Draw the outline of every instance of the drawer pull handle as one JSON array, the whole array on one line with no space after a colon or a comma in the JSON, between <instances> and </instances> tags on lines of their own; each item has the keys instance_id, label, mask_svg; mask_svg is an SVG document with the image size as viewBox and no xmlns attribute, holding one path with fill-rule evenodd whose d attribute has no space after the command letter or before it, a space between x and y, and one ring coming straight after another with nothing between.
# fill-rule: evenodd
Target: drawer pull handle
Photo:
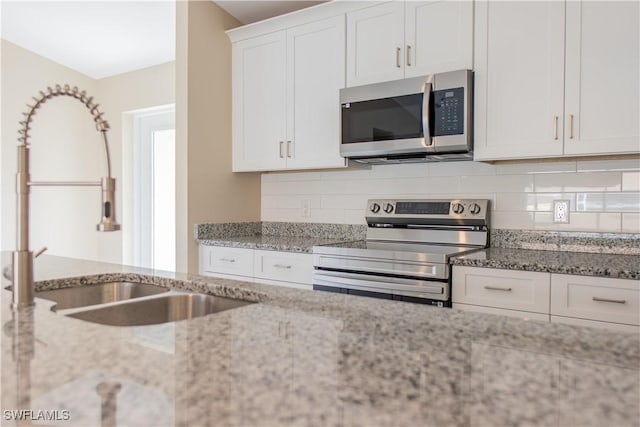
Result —
<instances>
[{"instance_id":1,"label":"drawer pull handle","mask_svg":"<svg viewBox=\"0 0 640 427\"><path fill-rule=\"evenodd\" d=\"M235 263L236 261L235 259L225 258L220 258L219 260L223 262Z\"/></svg>"},{"instance_id":2,"label":"drawer pull handle","mask_svg":"<svg viewBox=\"0 0 640 427\"><path fill-rule=\"evenodd\" d=\"M274 268L285 269L291 269L292 267L291 265L275 264L273 266Z\"/></svg>"},{"instance_id":3,"label":"drawer pull handle","mask_svg":"<svg viewBox=\"0 0 640 427\"><path fill-rule=\"evenodd\" d=\"M497 287L491 286L484 286L484 289L490 290L505 291L509 292L512 291L512 288Z\"/></svg>"},{"instance_id":4,"label":"drawer pull handle","mask_svg":"<svg viewBox=\"0 0 640 427\"><path fill-rule=\"evenodd\" d=\"M626 302L626 300L622 299L612 299L596 297L592 297L592 300L598 302L607 302L621 304L625 304Z\"/></svg>"}]
</instances>

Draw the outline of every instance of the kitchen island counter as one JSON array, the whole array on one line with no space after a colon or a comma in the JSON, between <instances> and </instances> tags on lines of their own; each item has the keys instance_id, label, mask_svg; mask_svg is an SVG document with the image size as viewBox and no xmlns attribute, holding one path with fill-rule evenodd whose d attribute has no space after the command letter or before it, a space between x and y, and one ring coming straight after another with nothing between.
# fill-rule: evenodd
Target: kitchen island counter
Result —
<instances>
[{"instance_id":1,"label":"kitchen island counter","mask_svg":"<svg viewBox=\"0 0 640 427\"><path fill-rule=\"evenodd\" d=\"M3 425L14 425L11 410L53 411L63 419L48 424L69 426L118 425L177 426L282 426L289 425L326 426L610 425L637 426L640 420L640 339L637 335L458 311L423 305L293 289L45 256L36 261L38 288L85 285L116 279L129 279L261 302L187 321L145 327L110 327L66 317L50 310L51 303L39 299L34 310L9 310L10 292L2 290L2 395Z\"/></svg>"}]
</instances>

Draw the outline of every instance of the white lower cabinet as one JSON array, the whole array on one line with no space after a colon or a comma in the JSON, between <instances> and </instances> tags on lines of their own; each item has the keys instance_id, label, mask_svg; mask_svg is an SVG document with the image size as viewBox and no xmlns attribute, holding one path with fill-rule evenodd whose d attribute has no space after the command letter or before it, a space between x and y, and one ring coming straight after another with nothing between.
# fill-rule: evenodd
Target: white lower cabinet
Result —
<instances>
[{"instance_id":1,"label":"white lower cabinet","mask_svg":"<svg viewBox=\"0 0 640 427\"><path fill-rule=\"evenodd\" d=\"M570 318L567 323L576 323L571 319L581 319L599 322L610 322L616 324L640 326L640 281L609 278L552 274L552 286L551 309L552 321L562 322L564 318Z\"/></svg>"},{"instance_id":2,"label":"white lower cabinet","mask_svg":"<svg viewBox=\"0 0 640 427\"><path fill-rule=\"evenodd\" d=\"M519 317L526 317L549 320L550 273L543 273L496 269L460 266L453 266L452 299L454 307L470 310L479 307L474 311L491 312L498 314L507 314ZM535 316L536 313L543 316ZM460 303L464 307L459 307Z\"/></svg>"},{"instance_id":3,"label":"white lower cabinet","mask_svg":"<svg viewBox=\"0 0 640 427\"><path fill-rule=\"evenodd\" d=\"M275 281L306 285L308 287L312 286L313 259L311 254L278 252L276 251L254 250L254 276L256 281Z\"/></svg>"},{"instance_id":4,"label":"white lower cabinet","mask_svg":"<svg viewBox=\"0 0 640 427\"><path fill-rule=\"evenodd\" d=\"M614 330L640 333L640 280L635 280L559 274L461 266L453 266L452 281L452 301L454 309L504 315L526 319L604 328Z\"/></svg>"},{"instance_id":5,"label":"white lower cabinet","mask_svg":"<svg viewBox=\"0 0 640 427\"><path fill-rule=\"evenodd\" d=\"M313 259L311 254L249 249L211 246L200 245L200 262L199 271L201 275L239 280L307 289L311 289L312 285Z\"/></svg>"}]
</instances>

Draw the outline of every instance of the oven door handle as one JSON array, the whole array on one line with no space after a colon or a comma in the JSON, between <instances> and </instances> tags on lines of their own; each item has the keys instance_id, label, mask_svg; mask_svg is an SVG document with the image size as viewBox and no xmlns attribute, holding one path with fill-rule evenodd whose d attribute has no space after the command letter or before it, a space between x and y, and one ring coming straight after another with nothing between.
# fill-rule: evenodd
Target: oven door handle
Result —
<instances>
[{"instance_id":1,"label":"oven door handle","mask_svg":"<svg viewBox=\"0 0 640 427\"><path fill-rule=\"evenodd\" d=\"M314 270L313 283L319 285L374 291L386 293L400 293L404 295L419 294L429 294L442 296L446 294L447 282L437 282L412 279L394 278L354 273L328 271L324 270Z\"/></svg>"}]
</instances>

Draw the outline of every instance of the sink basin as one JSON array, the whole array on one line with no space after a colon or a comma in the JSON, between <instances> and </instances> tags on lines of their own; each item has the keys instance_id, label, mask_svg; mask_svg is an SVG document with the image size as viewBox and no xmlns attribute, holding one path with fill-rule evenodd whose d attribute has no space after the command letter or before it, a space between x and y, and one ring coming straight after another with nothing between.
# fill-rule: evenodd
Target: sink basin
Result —
<instances>
[{"instance_id":1,"label":"sink basin","mask_svg":"<svg viewBox=\"0 0 640 427\"><path fill-rule=\"evenodd\" d=\"M68 314L68 316L100 324L115 326L136 326L149 325L191 319L251 304L251 302L201 294L179 294L163 296L113 305L105 307Z\"/></svg>"},{"instance_id":2,"label":"sink basin","mask_svg":"<svg viewBox=\"0 0 640 427\"><path fill-rule=\"evenodd\" d=\"M61 310L115 302L159 294L170 290L160 286L130 282L121 281L119 282L110 282L92 285L43 291L36 292L35 297L42 298L56 302L55 310Z\"/></svg>"}]
</instances>

